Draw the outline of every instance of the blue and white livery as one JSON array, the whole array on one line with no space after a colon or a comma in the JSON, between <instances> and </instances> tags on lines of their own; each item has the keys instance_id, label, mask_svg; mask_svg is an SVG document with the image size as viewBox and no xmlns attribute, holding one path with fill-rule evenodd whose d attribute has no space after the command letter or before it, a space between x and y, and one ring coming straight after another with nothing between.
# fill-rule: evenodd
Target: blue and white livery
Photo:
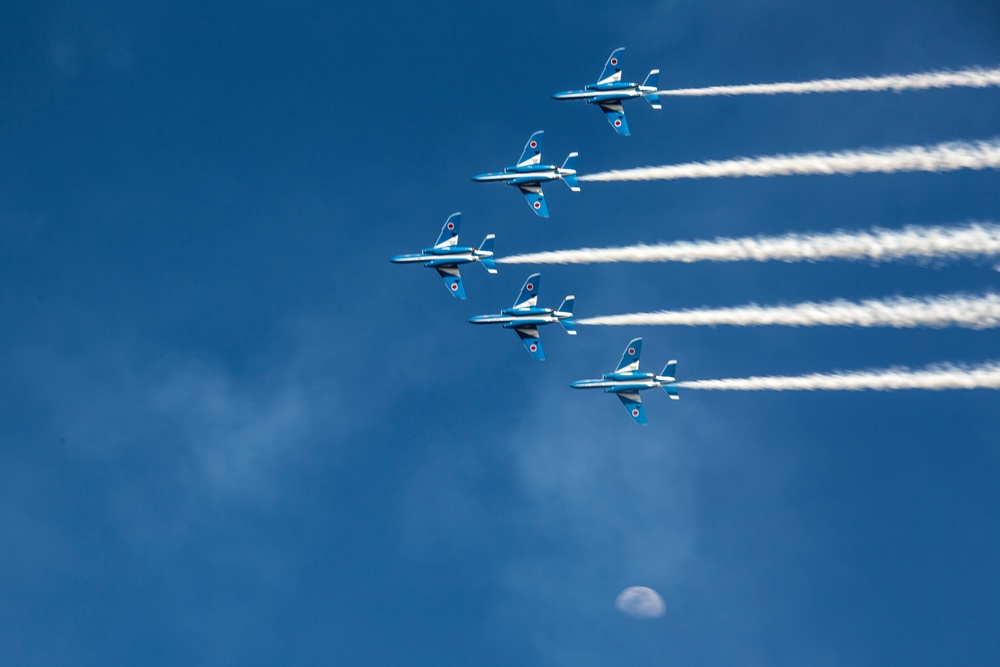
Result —
<instances>
[{"instance_id":1,"label":"blue and white livery","mask_svg":"<svg viewBox=\"0 0 1000 667\"><path fill-rule=\"evenodd\" d=\"M507 185L518 187L535 213L545 219L549 216L541 184L553 180L562 180L575 192L581 190L576 175L577 152L570 153L561 167L541 164L541 156L544 131L537 131L530 137L518 162L514 165L505 167L504 171L484 173L473 176L473 180L481 182L503 182Z\"/></svg>"},{"instance_id":2,"label":"blue and white livery","mask_svg":"<svg viewBox=\"0 0 1000 667\"><path fill-rule=\"evenodd\" d=\"M424 267L434 267L444 280L449 293L460 299L467 299L458 265L479 262L492 274L496 274L497 270L494 258L494 234L488 234L479 248L458 246L461 213L457 212L448 217L434 246L422 249L420 253L401 255L390 258L392 263L421 263Z\"/></svg>"},{"instance_id":3,"label":"blue and white livery","mask_svg":"<svg viewBox=\"0 0 1000 667\"><path fill-rule=\"evenodd\" d=\"M630 415L637 423L645 425L647 421L639 391L661 386L671 398L675 400L679 398L675 382L677 361L673 360L669 361L660 375L638 371L642 342L642 338L636 338L629 342L615 371L610 373L606 373L599 379L591 379L576 381L569 385L574 388L583 389L602 388L607 393L615 393L625 406Z\"/></svg>"},{"instance_id":4,"label":"blue and white livery","mask_svg":"<svg viewBox=\"0 0 1000 667\"><path fill-rule=\"evenodd\" d=\"M583 100L590 104L596 104L602 109L613 128L621 135L628 136L630 133L622 105L622 101L641 96L655 109L660 109L661 105L657 93L659 70L655 69L650 72L643 84L621 82L624 48L618 48L611 54L599 79L595 84L586 85L585 89L556 93L552 97L558 100Z\"/></svg>"},{"instance_id":5,"label":"blue and white livery","mask_svg":"<svg viewBox=\"0 0 1000 667\"><path fill-rule=\"evenodd\" d=\"M571 336L576 334L575 325L572 311L575 297L571 295L566 297L558 309L554 310L536 306L540 278L540 274L536 273L529 276L524 284L514 305L498 314L482 315L470 318L469 322L475 324L499 324L504 328L513 328L533 358L544 361L545 358L538 332L538 326L559 322Z\"/></svg>"}]
</instances>

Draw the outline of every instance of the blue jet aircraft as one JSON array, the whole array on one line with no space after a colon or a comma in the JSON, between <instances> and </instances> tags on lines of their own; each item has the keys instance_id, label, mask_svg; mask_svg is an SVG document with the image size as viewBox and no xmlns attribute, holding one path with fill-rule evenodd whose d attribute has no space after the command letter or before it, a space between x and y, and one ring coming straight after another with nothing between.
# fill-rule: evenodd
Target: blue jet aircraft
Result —
<instances>
[{"instance_id":1,"label":"blue jet aircraft","mask_svg":"<svg viewBox=\"0 0 1000 667\"><path fill-rule=\"evenodd\" d=\"M457 246L461 213L453 213L446 221L434 246L424 249L418 254L397 255L389 260L394 263L421 263L426 267L434 267L444 280L449 292L460 299L466 299L466 295L458 267L461 264L480 262L490 274L496 274L497 270L494 258L494 234L488 234L479 248Z\"/></svg>"},{"instance_id":2,"label":"blue jet aircraft","mask_svg":"<svg viewBox=\"0 0 1000 667\"><path fill-rule=\"evenodd\" d=\"M660 109L661 105L657 93L659 70L655 69L651 71L642 85L621 81L622 63L624 48L618 48L611 54L597 83L586 85L585 89L556 93L552 97L558 100L584 100L589 104L598 104L615 130L620 134L626 136L630 134L622 104L623 100L638 97L644 97L654 109Z\"/></svg>"},{"instance_id":3,"label":"blue jet aircraft","mask_svg":"<svg viewBox=\"0 0 1000 667\"><path fill-rule=\"evenodd\" d=\"M662 387L673 400L679 398L675 382L677 360L669 361L660 375L638 371L642 342L642 338L635 338L628 345L615 371L604 375L599 379L590 379L577 381L570 384L571 387L580 389L603 388L606 393L615 393L636 422L644 426L647 422L639 391L655 387Z\"/></svg>"},{"instance_id":4,"label":"blue jet aircraft","mask_svg":"<svg viewBox=\"0 0 1000 667\"><path fill-rule=\"evenodd\" d=\"M575 297L571 295L566 297L558 310L536 307L540 273L534 273L527 278L513 307L503 310L498 314L475 316L468 321L474 324L500 324L504 328L513 328L524 344L529 353L536 359L544 361L544 354L538 332L537 327L558 321L570 335L576 335L575 324L572 311Z\"/></svg>"},{"instance_id":5,"label":"blue jet aircraft","mask_svg":"<svg viewBox=\"0 0 1000 667\"><path fill-rule=\"evenodd\" d=\"M544 182L561 179L575 192L581 190L576 175L577 152L570 153L561 167L540 164L544 131L536 131L529 139L517 164L505 167L503 172L493 172L474 175L473 180L481 182L501 181L510 186L517 186L525 197L535 213L544 218L549 217L541 185Z\"/></svg>"}]
</instances>

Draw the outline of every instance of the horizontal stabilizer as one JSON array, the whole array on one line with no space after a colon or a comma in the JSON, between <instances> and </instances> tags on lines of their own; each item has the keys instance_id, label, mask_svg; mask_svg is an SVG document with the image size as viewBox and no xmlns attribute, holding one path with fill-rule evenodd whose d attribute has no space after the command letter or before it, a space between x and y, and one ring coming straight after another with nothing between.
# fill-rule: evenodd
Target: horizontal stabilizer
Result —
<instances>
[{"instance_id":1,"label":"horizontal stabilizer","mask_svg":"<svg viewBox=\"0 0 1000 667\"><path fill-rule=\"evenodd\" d=\"M480 246L479 251L483 253L494 253L495 234L488 234ZM491 255L489 256L481 256L480 261L489 273L494 274L498 273L494 257Z\"/></svg>"},{"instance_id":2,"label":"horizontal stabilizer","mask_svg":"<svg viewBox=\"0 0 1000 667\"><path fill-rule=\"evenodd\" d=\"M648 88L658 90L659 69L655 69L650 72L642 86L643 89ZM644 96L647 102L655 109L662 109L661 104L658 96L655 92L645 94Z\"/></svg>"},{"instance_id":3,"label":"horizontal stabilizer","mask_svg":"<svg viewBox=\"0 0 1000 667\"><path fill-rule=\"evenodd\" d=\"M568 295L558 309L558 312L571 314L571 316L559 320L559 322L570 335L576 335L575 320L572 315L575 298L573 295Z\"/></svg>"},{"instance_id":4,"label":"horizontal stabilizer","mask_svg":"<svg viewBox=\"0 0 1000 667\"><path fill-rule=\"evenodd\" d=\"M662 374L663 376L668 377L672 380L676 379L677 365L677 360L670 360L665 367ZM672 400L678 400L679 398L677 386L672 381L671 383L663 386L663 388Z\"/></svg>"},{"instance_id":5,"label":"horizontal stabilizer","mask_svg":"<svg viewBox=\"0 0 1000 667\"><path fill-rule=\"evenodd\" d=\"M580 187L576 175L578 152L573 152L568 155L560 170L564 181L570 188L573 192L580 192Z\"/></svg>"}]
</instances>

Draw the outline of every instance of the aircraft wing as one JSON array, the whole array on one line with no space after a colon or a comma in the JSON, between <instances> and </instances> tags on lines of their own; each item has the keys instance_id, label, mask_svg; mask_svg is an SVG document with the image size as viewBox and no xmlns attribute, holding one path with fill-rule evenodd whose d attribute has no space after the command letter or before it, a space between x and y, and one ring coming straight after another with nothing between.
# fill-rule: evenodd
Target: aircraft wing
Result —
<instances>
[{"instance_id":1,"label":"aircraft wing","mask_svg":"<svg viewBox=\"0 0 1000 667\"><path fill-rule=\"evenodd\" d=\"M525 326L523 327L516 327L514 330L520 338L528 351L535 359L545 361L544 353L538 332L537 327L533 326Z\"/></svg>"},{"instance_id":2,"label":"aircraft wing","mask_svg":"<svg viewBox=\"0 0 1000 667\"><path fill-rule=\"evenodd\" d=\"M647 424L647 420L645 414L641 401L640 395L638 391L627 391L617 393L618 398L625 406L630 415L636 423L643 425Z\"/></svg>"},{"instance_id":3,"label":"aircraft wing","mask_svg":"<svg viewBox=\"0 0 1000 667\"><path fill-rule=\"evenodd\" d=\"M517 163L517 167L540 163L544 135L544 131L537 131L531 135L525 146L521 156Z\"/></svg>"},{"instance_id":4,"label":"aircraft wing","mask_svg":"<svg viewBox=\"0 0 1000 667\"><path fill-rule=\"evenodd\" d=\"M606 63L605 67L596 83L606 83L621 80L622 70L622 61L625 48L618 48L613 51Z\"/></svg>"},{"instance_id":5,"label":"aircraft wing","mask_svg":"<svg viewBox=\"0 0 1000 667\"><path fill-rule=\"evenodd\" d=\"M612 127L620 134L624 136L629 136L630 134L621 100L602 102L598 104L605 114Z\"/></svg>"},{"instance_id":6,"label":"aircraft wing","mask_svg":"<svg viewBox=\"0 0 1000 667\"><path fill-rule=\"evenodd\" d=\"M548 218L549 216L542 189L540 183L525 183L523 184L518 184L518 187L535 213L541 217Z\"/></svg>"},{"instance_id":7,"label":"aircraft wing","mask_svg":"<svg viewBox=\"0 0 1000 667\"><path fill-rule=\"evenodd\" d=\"M640 358L642 347L642 337L631 340L628 344L616 369L616 372L638 371Z\"/></svg>"},{"instance_id":8,"label":"aircraft wing","mask_svg":"<svg viewBox=\"0 0 1000 667\"><path fill-rule=\"evenodd\" d=\"M461 212L456 212L449 217L442 228L439 236L434 246L436 248L450 247L456 245L458 241L459 229L461 217Z\"/></svg>"},{"instance_id":9,"label":"aircraft wing","mask_svg":"<svg viewBox=\"0 0 1000 667\"><path fill-rule=\"evenodd\" d=\"M449 292L459 299L466 299L466 295L458 267L455 265L443 265L435 267L438 273L442 277Z\"/></svg>"}]
</instances>

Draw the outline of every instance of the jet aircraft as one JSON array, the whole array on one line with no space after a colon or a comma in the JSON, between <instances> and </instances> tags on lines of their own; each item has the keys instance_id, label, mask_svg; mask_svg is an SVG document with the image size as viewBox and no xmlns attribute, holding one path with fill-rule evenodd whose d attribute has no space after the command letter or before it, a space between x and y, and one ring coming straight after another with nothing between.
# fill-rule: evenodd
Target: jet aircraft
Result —
<instances>
[{"instance_id":1,"label":"jet aircraft","mask_svg":"<svg viewBox=\"0 0 1000 667\"><path fill-rule=\"evenodd\" d=\"M556 93L552 97L558 100L584 100L589 104L598 104L615 130L620 134L626 136L630 134L622 104L624 100L642 96L655 109L660 109L661 105L657 93L659 70L655 69L650 72L643 85L621 81L624 48L618 48L611 54L599 79L595 84L586 85L585 89Z\"/></svg>"},{"instance_id":2,"label":"jet aircraft","mask_svg":"<svg viewBox=\"0 0 1000 667\"><path fill-rule=\"evenodd\" d=\"M514 165L505 167L504 171L484 173L473 176L473 180L481 182L501 181L510 186L517 186L525 197L535 213L545 219L549 216L542 189L542 182L562 179L575 193L581 190L576 175L577 152L570 153L561 167L540 164L544 131L536 131L529 139L518 162Z\"/></svg>"},{"instance_id":3,"label":"jet aircraft","mask_svg":"<svg viewBox=\"0 0 1000 667\"><path fill-rule=\"evenodd\" d=\"M571 387L580 389L603 388L606 393L615 393L625 406L631 416L637 423L645 425L647 421L639 392L654 387L662 387L673 400L679 398L675 382L677 360L669 361L660 375L638 371L642 342L642 338L635 338L627 346L615 371L603 374L602 378L582 380L571 383Z\"/></svg>"},{"instance_id":4,"label":"jet aircraft","mask_svg":"<svg viewBox=\"0 0 1000 667\"><path fill-rule=\"evenodd\" d=\"M459 230L461 214L457 212L448 217L434 246L422 249L419 254L398 255L389 259L394 263L421 263L426 267L434 267L444 280L446 286L451 294L460 299L467 299L458 266L479 261L489 273L496 274L497 270L494 258L494 234L487 235L479 248L458 246Z\"/></svg>"},{"instance_id":5,"label":"jet aircraft","mask_svg":"<svg viewBox=\"0 0 1000 667\"><path fill-rule=\"evenodd\" d=\"M498 314L482 315L471 318L469 322L475 324L499 324L504 328L512 328L520 338L528 351L535 359L544 361L545 358L537 328L542 325L559 322L571 336L576 334L575 325L572 311L575 297L571 295L566 297L557 310L536 306L540 275L536 273L529 276L523 286L513 307L503 310Z\"/></svg>"}]
</instances>

